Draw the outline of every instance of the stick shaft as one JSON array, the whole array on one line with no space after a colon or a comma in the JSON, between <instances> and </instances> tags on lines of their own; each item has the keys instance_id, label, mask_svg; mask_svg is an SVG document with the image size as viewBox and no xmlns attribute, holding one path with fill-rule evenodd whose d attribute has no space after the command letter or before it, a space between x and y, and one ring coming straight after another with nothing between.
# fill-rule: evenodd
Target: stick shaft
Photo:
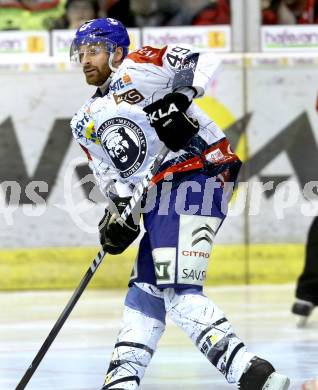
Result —
<instances>
[{"instance_id":1,"label":"stick shaft","mask_svg":"<svg viewBox=\"0 0 318 390\"><path fill-rule=\"evenodd\" d=\"M102 250L100 250L74 292L63 311L60 315L35 357L17 386L15 390L24 390L48 350L58 334L79 299L101 263L106 253ZM145 192L151 180L156 173L167 155L169 150L164 146L152 164L147 175L142 182L137 185L132 196L131 200L120 217L124 220L130 215L134 208Z\"/></svg>"}]
</instances>

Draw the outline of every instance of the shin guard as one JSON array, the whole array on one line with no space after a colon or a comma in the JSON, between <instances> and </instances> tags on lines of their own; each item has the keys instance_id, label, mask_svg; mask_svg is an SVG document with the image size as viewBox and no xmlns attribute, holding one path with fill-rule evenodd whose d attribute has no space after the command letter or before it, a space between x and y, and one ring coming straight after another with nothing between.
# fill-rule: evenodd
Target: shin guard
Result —
<instances>
[{"instance_id":1,"label":"shin guard","mask_svg":"<svg viewBox=\"0 0 318 390\"><path fill-rule=\"evenodd\" d=\"M165 300L167 312L173 321L186 332L199 349L207 358L225 377L229 383L237 383L248 363L254 355L246 352L246 348L243 342L235 333L231 325L226 318L223 313L211 300L199 293L194 294L190 293L176 294L174 289L165 289Z\"/></svg>"},{"instance_id":2,"label":"shin guard","mask_svg":"<svg viewBox=\"0 0 318 390\"><path fill-rule=\"evenodd\" d=\"M141 290L137 287L133 285L128 292L125 304L124 316L119 334L114 349L104 385L103 390L113 390L117 389L128 390L137 389L154 352L155 352L158 342L165 329L165 324L157 318L153 318L151 311L155 307L157 307L156 312L160 314L163 321L162 312L164 305L163 299L155 297Z\"/></svg>"}]
</instances>

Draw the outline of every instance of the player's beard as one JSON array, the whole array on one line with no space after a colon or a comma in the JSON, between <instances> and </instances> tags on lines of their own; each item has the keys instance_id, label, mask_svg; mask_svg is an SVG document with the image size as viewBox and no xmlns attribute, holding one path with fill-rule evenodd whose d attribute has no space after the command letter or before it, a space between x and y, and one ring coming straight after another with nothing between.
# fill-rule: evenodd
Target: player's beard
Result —
<instances>
[{"instance_id":1,"label":"player's beard","mask_svg":"<svg viewBox=\"0 0 318 390\"><path fill-rule=\"evenodd\" d=\"M97 86L104 84L106 80L107 80L111 73L108 66L106 65L101 67L101 68L94 66L89 65L83 68L87 84Z\"/></svg>"}]
</instances>

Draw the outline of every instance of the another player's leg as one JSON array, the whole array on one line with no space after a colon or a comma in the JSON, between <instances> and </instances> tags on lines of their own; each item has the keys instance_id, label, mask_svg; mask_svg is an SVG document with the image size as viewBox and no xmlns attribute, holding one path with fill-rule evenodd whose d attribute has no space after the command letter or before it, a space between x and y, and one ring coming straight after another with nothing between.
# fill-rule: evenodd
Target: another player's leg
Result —
<instances>
[{"instance_id":1,"label":"another player's leg","mask_svg":"<svg viewBox=\"0 0 318 390\"><path fill-rule=\"evenodd\" d=\"M291 308L292 313L298 316L297 326L300 327L304 327L307 323L309 317L315 307L314 303L309 301L296 298L294 304L293 302L292 309Z\"/></svg>"},{"instance_id":2,"label":"another player's leg","mask_svg":"<svg viewBox=\"0 0 318 390\"><path fill-rule=\"evenodd\" d=\"M302 386L300 390L318 390L318 379L314 379L312 380L306 381Z\"/></svg>"},{"instance_id":3,"label":"another player's leg","mask_svg":"<svg viewBox=\"0 0 318 390\"><path fill-rule=\"evenodd\" d=\"M306 246L306 253L304 270L298 280L296 292L296 299L292 307L292 313L293 313L299 316L298 326L304 326L313 310L318 304L318 217L316 217L311 226L308 235Z\"/></svg>"},{"instance_id":4,"label":"another player's leg","mask_svg":"<svg viewBox=\"0 0 318 390\"><path fill-rule=\"evenodd\" d=\"M139 284L139 286L134 285L129 288L125 301L124 316L119 334L114 349L104 385L102 390L128 390L137 389L148 365L156 349L159 340L165 329L165 309L162 294L155 286L144 284Z\"/></svg>"},{"instance_id":5,"label":"another player's leg","mask_svg":"<svg viewBox=\"0 0 318 390\"><path fill-rule=\"evenodd\" d=\"M165 302L167 313L177 325L185 331L199 349L206 357L224 376L228 382L237 384L240 390L287 390L289 385L289 380L286 376L276 373L272 365L267 361L259 358L252 353L248 352L246 347L240 338L236 335L234 330L222 311L210 300L206 297L197 289L192 288L180 290L170 288L164 290Z\"/></svg>"}]
</instances>

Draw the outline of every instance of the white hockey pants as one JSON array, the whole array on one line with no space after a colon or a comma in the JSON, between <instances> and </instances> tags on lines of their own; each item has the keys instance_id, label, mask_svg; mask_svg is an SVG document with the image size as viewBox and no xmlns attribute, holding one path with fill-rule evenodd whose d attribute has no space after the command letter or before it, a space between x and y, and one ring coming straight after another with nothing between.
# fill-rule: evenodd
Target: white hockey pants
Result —
<instances>
[{"instance_id":1,"label":"white hockey pants","mask_svg":"<svg viewBox=\"0 0 318 390\"><path fill-rule=\"evenodd\" d=\"M223 312L210 300L197 290L193 289L176 290L172 288L168 288L162 291L151 285L142 283L130 287L125 302L124 317L111 360L103 390L120 390L137 389L148 365L155 351L159 340L165 329L165 318L166 312L178 326L184 330L198 348L207 358L225 377L229 383L237 383L248 363L255 355L247 352L244 344L236 335L231 325L225 317Z\"/></svg>"}]
</instances>

